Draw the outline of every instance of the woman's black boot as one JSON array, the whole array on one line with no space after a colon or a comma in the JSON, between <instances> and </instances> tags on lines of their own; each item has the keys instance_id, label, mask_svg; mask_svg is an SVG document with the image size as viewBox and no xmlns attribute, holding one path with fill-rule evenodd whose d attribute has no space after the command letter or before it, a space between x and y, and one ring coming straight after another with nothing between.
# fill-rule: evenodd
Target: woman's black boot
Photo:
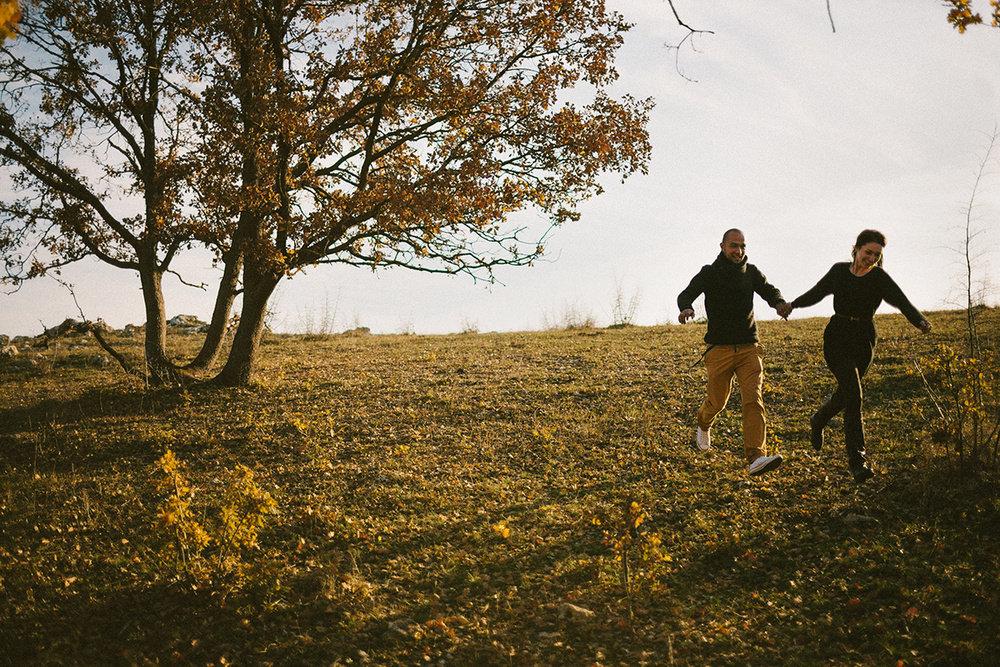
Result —
<instances>
[{"instance_id":1,"label":"woman's black boot","mask_svg":"<svg viewBox=\"0 0 1000 667\"><path fill-rule=\"evenodd\" d=\"M810 418L811 444L816 451L820 451L823 447L824 441L823 429L836 414L841 410L842 406L840 402L835 398L837 394L832 394Z\"/></svg>"},{"instance_id":2,"label":"woman's black boot","mask_svg":"<svg viewBox=\"0 0 1000 667\"><path fill-rule=\"evenodd\" d=\"M868 465L867 462L865 462L856 467L852 467L851 470L853 476L856 483L860 484L872 478L875 474Z\"/></svg>"},{"instance_id":3,"label":"woman's black boot","mask_svg":"<svg viewBox=\"0 0 1000 667\"><path fill-rule=\"evenodd\" d=\"M868 464L863 427L863 423L845 423L845 445L847 452L849 467L856 483L860 484L875 476Z\"/></svg>"}]
</instances>

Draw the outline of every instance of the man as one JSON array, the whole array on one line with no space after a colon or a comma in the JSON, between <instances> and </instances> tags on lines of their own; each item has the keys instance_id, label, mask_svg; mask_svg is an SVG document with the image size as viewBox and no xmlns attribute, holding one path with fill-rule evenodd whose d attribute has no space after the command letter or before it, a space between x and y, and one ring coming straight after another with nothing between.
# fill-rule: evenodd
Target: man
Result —
<instances>
[{"instance_id":1,"label":"man","mask_svg":"<svg viewBox=\"0 0 1000 667\"><path fill-rule=\"evenodd\" d=\"M699 295L704 294L708 326L704 340L708 345L704 358L708 379L708 394L697 414L696 447L702 451L711 450L710 429L717 415L725 406L730 395L733 375L737 377L741 390L745 457L749 463L749 475L759 475L778 468L783 460L780 454L768 456L766 452L766 415L762 397L763 373L763 351L759 342L753 307L754 293L759 295L785 319L792 309L784 300L779 290L769 283L760 271L745 258L745 236L739 229L730 229L724 235L719 256L711 265L705 265L678 297L679 320L682 324L694 317L693 302Z\"/></svg>"}]
</instances>

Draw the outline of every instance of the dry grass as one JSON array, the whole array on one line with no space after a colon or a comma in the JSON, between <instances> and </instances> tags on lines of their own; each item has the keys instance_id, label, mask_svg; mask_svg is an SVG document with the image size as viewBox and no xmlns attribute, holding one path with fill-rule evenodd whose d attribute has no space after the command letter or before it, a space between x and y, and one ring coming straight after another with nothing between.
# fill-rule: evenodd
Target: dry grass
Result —
<instances>
[{"instance_id":1,"label":"dry grass","mask_svg":"<svg viewBox=\"0 0 1000 667\"><path fill-rule=\"evenodd\" d=\"M92 345L51 350L49 363L32 369L0 368L0 648L5 664L476 665L994 665L1000 641L1000 501L996 476L961 473L924 436L931 408L910 363L941 342L961 341L961 313L936 313L934 334L922 337L898 315L880 316L879 358L866 383L866 420L877 478L859 489L850 481L837 432L818 456L808 446L807 417L832 386L820 353L821 319L764 323L771 449L785 455L785 466L768 477L749 479L742 461L739 412L724 411L713 433L716 452L700 456L688 448L705 375L697 363L704 325L442 336L305 336L268 339L253 389L147 390L95 365ZM213 520L236 466L247 465L279 502L256 548L241 554L247 570L196 581L161 558L156 462L169 447L185 463L203 519ZM178 337L172 341L182 355L194 341Z\"/></svg>"}]
</instances>

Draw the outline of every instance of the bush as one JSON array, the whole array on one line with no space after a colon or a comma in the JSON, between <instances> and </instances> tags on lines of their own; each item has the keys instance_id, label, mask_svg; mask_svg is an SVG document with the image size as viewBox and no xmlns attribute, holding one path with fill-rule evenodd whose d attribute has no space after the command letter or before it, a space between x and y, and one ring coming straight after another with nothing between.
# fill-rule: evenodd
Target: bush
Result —
<instances>
[{"instance_id":1,"label":"bush","mask_svg":"<svg viewBox=\"0 0 1000 667\"><path fill-rule=\"evenodd\" d=\"M949 346L940 345L934 358L921 360L922 376L939 414L933 421L932 439L945 447L947 453L956 455L963 464L979 465L992 469L996 469L1000 439L1000 373L995 356L989 352L981 352L978 358L962 356Z\"/></svg>"},{"instance_id":2,"label":"bush","mask_svg":"<svg viewBox=\"0 0 1000 667\"><path fill-rule=\"evenodd\" d=\"M255 480L253 471L240 464L226 489L214 520L208 520L208 507L204 508L203 519L199 520L194 506L195 491L183 474L183 465L169 448L155 466L162 475L158 489L167 494L157 509L156 530L163 539L158 555L158 564L169 568L198 586L229 577L240 581L249 570L248 556L257 546L258 533L278 505L270 493L261 489Z\"/></svg>"}]
</instances>

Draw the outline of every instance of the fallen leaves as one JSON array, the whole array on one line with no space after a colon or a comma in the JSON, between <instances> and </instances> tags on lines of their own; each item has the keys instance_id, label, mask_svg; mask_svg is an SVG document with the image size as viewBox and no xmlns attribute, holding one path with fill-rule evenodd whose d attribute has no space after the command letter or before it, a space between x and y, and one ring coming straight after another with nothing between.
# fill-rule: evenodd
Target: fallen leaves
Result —
<instances>
[{"instance_id":1,"label":"fallen leaves","mask_svg":"<svg viewBox=\"0 0 1000 667\"><path fill-rule=\"evenodd\" d=\"M448 337L282 338L264 350L261 385L252 390L134 391L103 375L62 375L46 387L6 379L0 386L0 403L12 393L36 412L6 412L0 429L6 466L0 503L0 591L12 605L0 621L0 632L33 650L29 638L68 637L68 645L100 646L135 663L169 660L176 650L185 662L248 664L518 664L805 664L926 663L945 655L981 657L976 646L1000 601L984 573L995 572L998 536L989 530L999 494L994 480L963 488L925 463L916 470L909 457L923 455L896 428L888 405L872 448L890 481L863 491L853 488L835 443L819 457L802 448L811 400L830 384L822 368L802 357L820 339L821 321L780 323L788 344L771 335L778 323L762 323L772 364L795 370L770 379L769 421L788 463L771 480L748 480L740 460L740 419L733 405L720 415L717 451L706 458L689 449L691 415L702 398L703 378L690 368L703 330L675 327L633 328L584 337L565 332ZM145 570L148 526L158 501L147 485L148 467L167 446L184 455L194 488L211 489L239 464L249 466L274 491L278 515L258 540L277 570L261 573L262 582L227 598L221 586L183 591ZM875 406L883 384L898 394L901 363L874 366L867 389ZM70 438L97 443L87 458L62 443Z\"/></svg>"}]
</instances>

